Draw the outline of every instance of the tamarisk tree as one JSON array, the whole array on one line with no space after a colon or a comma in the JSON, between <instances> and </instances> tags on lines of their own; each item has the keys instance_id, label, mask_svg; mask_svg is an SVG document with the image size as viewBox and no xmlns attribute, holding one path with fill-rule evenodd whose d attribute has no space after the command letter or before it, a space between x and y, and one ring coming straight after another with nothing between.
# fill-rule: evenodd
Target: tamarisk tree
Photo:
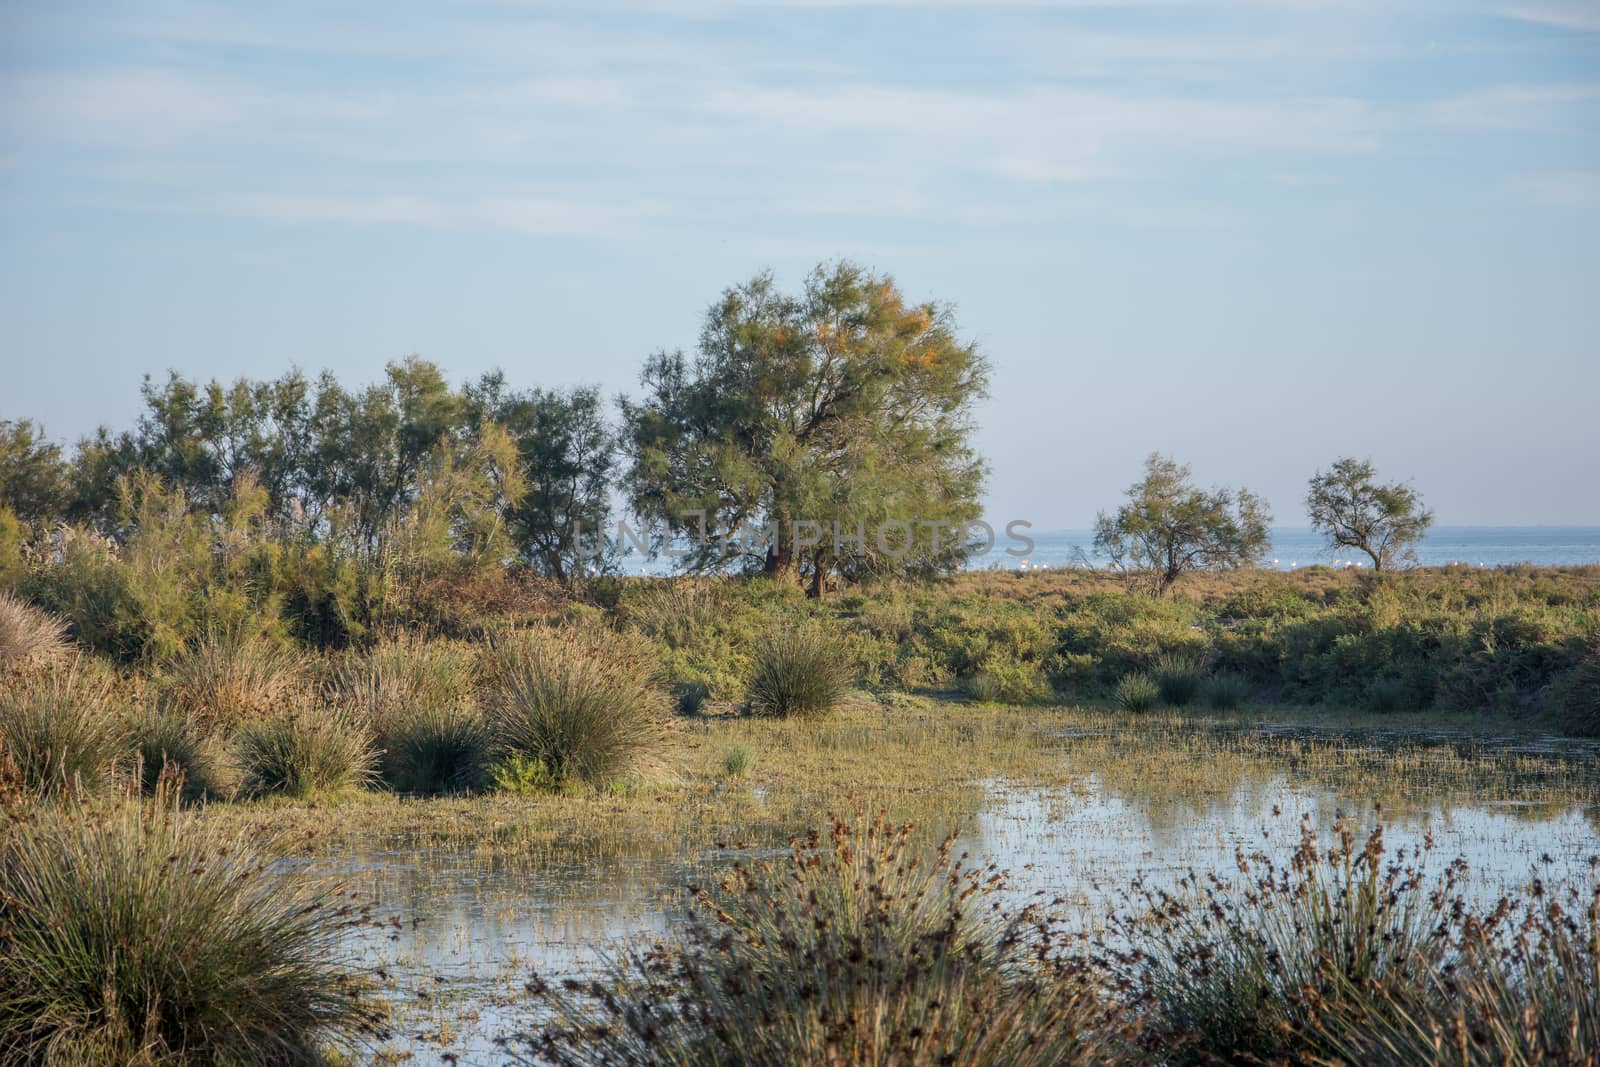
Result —
<instances>
[{"instance_id":1,"label":"tamarisk tree","mask_svg":"<svg viewBox=\"0 0 1600 1067\"><path fill-rule=\"evenodd\" d=\"M909 304L891 279L843 262L814 269L798 295L783 294L768 273L728 290L708 309L696 356L662 352L650 357L643 373L644 397L623 404L625 446L631 463L626 483L633 508L664 540L688 540L684 566L696 570L742 568L790 581L807 580L814 596L825 592L830 577L954 566L965 549L959 530L977 517L985 466L971 447L972 405L985 394L988 366L973 344L959 339L950 307L937 303Z\"/></svg>"},{"instance_id":2,"label":"tamarisk tree","mask_svg":"<svg viewBox=\"0 0 1600 1067\"><path fill-rule=\"evenodd\" d=\"M1373 463L1347 457L1337 460L1327 472L1318 471L1310 481L1306 502L1313 528L1324 534L1330 546L1351 548L1364 552L1372 559L1375 572L1389 569L1399 561L1416 561L1415 547L1432 523L1433 514L1423 506L1418 492L1406 483L1379 483Z\"/></svg>"}]
</instances>

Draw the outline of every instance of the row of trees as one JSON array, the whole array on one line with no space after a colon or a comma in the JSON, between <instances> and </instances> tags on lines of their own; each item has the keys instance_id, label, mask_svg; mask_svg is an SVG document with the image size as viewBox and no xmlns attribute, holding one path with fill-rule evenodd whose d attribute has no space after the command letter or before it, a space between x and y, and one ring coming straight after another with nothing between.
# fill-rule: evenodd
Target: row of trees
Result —
<instances>
[{"instance_id":1,"label":"row of trees","mask_svg":"<svg viewBox=\"0 0 1600 1067\"><path fill-rule=\"evenodd\" d=\"M914 551L885 553L871 539L796 538L796 523L859 529L899 516L955 526L978 517L984 466L971 446L972 406L985 393L988 365L970 342L961 342L948 306L907 303L890 279L842 262L816 268L798 294L784 294L765 273L724 293L708 310L697 353L659 352L645 364L642 397L621 402L620 426L610 423L596 389L514 391L499 372L453 389L437 366L415 357L388 366L383 382L352 391L326 373L312 381L297 370L271 380L200 384L175 375L143 387L144 411L134 429L114 434L104 428L67 456L29 421L0 422L0 540L45 542L62 528L91 531L116 543L129 539L154 484L221 528L249 499L254 535L328 546L375 566L397 555L520 565L560 580L608 561L617 549L611 492L619 488L646 544L689 542L689 567L756 570L824 592L832 575L850 579L888 570L949 568L961 560L960 544L923 543Z\"/></svg>"},{"instance_id":2,"label":"row of trees","mask_svg":"<svg viewBox=\"0 0 1600 1067\"><path fill-rule=\"evenodd\" d=\"M219 530L249 525L249 536L326 549L370 572L519 565L557 580L609 565L619 548L612 493L619 489L643 547L681 546L688 569L758 571L824 593L831 579L855 580L875 573L933 571L957 567L971 548L960 531L978 519L985 467L971 445L973 404L986 393L989 366L941 303L907 304L891 279L842 263L814 269L797 295L781 292L766 273L727 291L708 309L696 353L657 352L644 364L642 396L621 401L618 425L609 420L597 389L514 390L499 371L453 389L437 366L416 357L390 364L381 383L352 391L326 373L312 381L297 370L271 380L200 384L175 375L143 386L144 411L133 430L84 439L69 459L29 421L0 422L0 541L44 543L63 528L90 531L117 544L135 535L142 516L170 511L168 494ZM1193 487L1188 467L1153 455L1125 505L1097 520L1095 546L1119 568L1147 576L1163 592L1186 571L1252 565L1268 547L1267 507L1249 491ZM1432 519L1409 486L1378 483L1371 464L1344 458L1313 480L1307 502L1313 522L1336 544L1366 551L1380 570L1405 557ZM907 533L892 546L882 532L897 525Z\"/></svg>"},{"instance_id":3,"label":"row of trees","mask_svg":"<svg viewBox=\"0 0 1600 1067\"><path fill-rule=\"evenodd\" d=\"M1147 458L1144 477L1127 491L1128 501L1112 513L1099 513L1095 528L1094 546L1118 569L1148 580L1158 592L1164 592L1188 571L1241 567L1256 564L1270 547L1270 515L1262 499L1246 489L1202 489L1192 484L1190 468L1157 453ZM1378 572L1415 557L1415 548L1434 518L1414 488L1406 484L1381 482L1372 463L1345 456L1325 471L1316 472L1309 483L1306 505L1313 528L1323 534L1330 546L1365 552Z\"/></svg>"}]
</instances>

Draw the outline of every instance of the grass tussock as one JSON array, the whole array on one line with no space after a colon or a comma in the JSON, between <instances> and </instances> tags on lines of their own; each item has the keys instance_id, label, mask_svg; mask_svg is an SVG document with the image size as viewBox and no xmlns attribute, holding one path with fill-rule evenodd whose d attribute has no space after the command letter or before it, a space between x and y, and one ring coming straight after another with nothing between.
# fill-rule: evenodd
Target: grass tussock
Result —
<instances>
[{"instance_id":1,"label":"grass tussock","mask_svg":"<svg viewBox=\"0 0 1600 1067\"><path fill-rule=\"evenodd\" d=\"M242 632L212 632L168 664L160 680L161 700L167 710L190 717L208 728L230 731L250 721L268 718L296 699L308 683L301 658L258 635Z\"/></svg>"},{"instance_id":2,"label":"grass tussock","mask_svg":"<svg viewBox=\"0 0 1600 1067\"><path fill-rule=\"evenodd\" d=\"M191 802L225 793L227 776L217 741L189 714L170 710L148 709L136 719L133 731L142 792L153 795L162 781L177 781L182 798Z\"/></svg>"},{"instance_id":3,"label":"grass tussock","mask_svg":"<svg viewBox=\"0 0 1600 1067\"><path fill-rule=\"evenodd\" d=\"M816 717L832 711L843 699L852 681L849 664L838 645L818 627L783 628L770 634L756 647L751 675L747 687L747 696L751 713L781 717Z\"/></svg>"},{"instance_id":4,"label":"grass tussock","mask_svg":"<svg viewBox=\"0 0 1600 1067\"><path fill-rule=\"evenodd\" d=\"M0 591L0 673L29 671L58 664L70 655L71 643L67 637L67 625L65 621L8 592Z\"/></svg>"},{"instance_id":5,"label":"grass tussock","mask_svg":"<svg viewBox=\"0 0 1600 1067\"><path fill-rule=\"evenodd\" d=\"M491 761L492 739L481 712L474 704L456 702L441 704L423 704L384 718L377 728L377 742L380 752L379 767L383 781L398 792L422 795L457 793L475 790L483 784Z\"/></svg>"},{"instance_id":6,"label":"grass tussock","mask_svg":"<svg viewBox=\"0 0 1600 1067\"><path fill-rule=\"evenodd\" d=\"M23 789L36 796L49 797L97 790L109 782L120 764L131 764L130 710L114 679L85 661L68 669L22 679L0 689L0 753L12 767Z\"/></svg>"},{"instance_id":7,"label":"grass tussock","mask_svg":"<svg viewBox=\"0 0 1600 1067\"><path fill-rule=\"evenodd\" d=\"M1303 824L1300 845L1286 863L1260 853L1236 856L1240 878L1189 875L1174 892L1133 889L1143 908L1114 924L1132 949L1122 957L1129 986L1154 1010L1153 1048L1165 1063L1251 1062L1359 1063L1376 1065L1593 1063L1600 1054L1600 946L1596 896L1571 885L1559 900L1537 881L1528 893L1509 893L1488 913L1475 912L1464 900L1465 863L1458 861L1429 876L1426 847L1421 855L1388 854L1380 825L1363 838L1342 818L1326 840Z\"/></svg>"},{"instance_id":8,"label":"grass tussock","mask_svg":"<svg viewBox=\"0 0 1600 1067\"><path fill-rule=\"evenodd\" d=\"M399 792L427 795L467 791L483 785L489 764L490 738L476 696L478 657L476 650L462 643L402 634L378 643L365 653L350 658L336 671L335 686L341 700L372 725L380 755L379 765L383 781Z\"/></svg>"},{"instance_id":9,"label":"grass tussock","mask_svg":"<svg viewBox=\"0 0 1600 1067\"><path fill-rule=\"evenodd\" d=\"M245 836L221 833L161 798L90 810L71 805L40 812L0 842L0 1053L5 1063L91 1064L272 1065L314 1063L317 1047L326 1040L352 1036L372 1024L354 979L340 957L339 938L348 920L322 886L273 876Z\"/></svg>"},{"instance_id":10,"label":"grass tussock","mask_svg":"<svg viewBox=\"0 0 1600 1067\"><path fill-rule=\"evenodd\" d=\"M1250 697L1250 688L1248 683L1243 677L1233 673L1222 673L1206 680L1201 690L1200 696L1205 705L1214 710L1224 711L1237 709L1247 703Z\"/></svg>"},{"instance_id":11,"label":"grass tussock","mask_svg":"<svg viewBox=\"0 0 1600 1067\"><path fill-rule=\"evenodd\" d=\"M1144 712L1155 708L1161 701L1161 691L1156 681L1146 674L1140 673L1126 676L1117 684L1114 694L1115 701L1118 707L1125 711L1134 712Z\"/></svg>"},{"instance_id":12,"label":"grass tussock","mask_svg":"<svg viewBox=\"0 0 1600 1067\"><path fill-rule=\"evenodd\" d=\"M1199 696L1205 680L1198 666L1192 658L1178 654L1168 653L1158 658L1154 665L1152 673L1158 687L1161 703L1171 707L1183 707L1194 703Z\"/></svg>"},{"instance_id":13,"label":"grass tussock","mask_svg":"<svg viewBox=\"0 0 1600 1067\"><path fill-rule=\"evenodd\" d=\"M296 798L340 794L369 785L376 776L377 755L369 727L362 718L337 705L303 702L269 717L247 720L233 737L234 757L241 771L243 792L253 795L280 795Z\"/></svg>"},{"instance_id":14,"label":"grass tussock","mask_svg":"<svg viewBox=\"0 0 1600 1067\"><path fill-rule=\"evenodd\" d=\"M833 820L826 834L795 841L786 860L738 865L716 890L693 890L694 908L673 945L623 956L605 982L537 986L537 996L550 1022L522 1040L517 1060L580 1067L603 1064L961 1064L1021 1067L1106 1063L1123 1044L1129 1025L1098 992L1075 958L1058 952L1058 935L1037 907L1002 904L1004 878L991 868L970 868L945 845L930 863L920 855L910 828L859 816Z\"/></svg>"},{"instance_id":15,"label":"grass tussock","mask_svg":"<svg viewBox=\"0 0 1600 1067\"><path fill-rule=\"evenodd\" d=\"M496 639L490 656L492 679L486 716L500 757L538 763L551 783L602 786L647 768L662 757L670 743L669 719L673 703L658 681L658 666L654 650L634 636L591 627L554 628L539 627L502 634Z\"/></svg>"}]
</instances>

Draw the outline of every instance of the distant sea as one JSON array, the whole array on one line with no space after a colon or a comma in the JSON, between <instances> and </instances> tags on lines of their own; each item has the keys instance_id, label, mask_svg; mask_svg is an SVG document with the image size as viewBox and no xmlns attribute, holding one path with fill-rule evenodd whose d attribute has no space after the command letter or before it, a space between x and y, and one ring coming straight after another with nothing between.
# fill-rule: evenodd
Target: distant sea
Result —
<instances>
[{"instance_id":1,"label":"distant sea","mask_svg":"<svg viewBox=\"0 0 1600 1067\"><path fill-rule=\"evenodd\" d=\"M1419 564L1427 566L1458 564L1488 568L1526 563L1542 566L1600 564L1600 526L1542 526L1530 527L1442 526L1431 529L1415 551ZM1036 545L1027 557L1008 556L1005 549L1022 547L1002 537L994 550L971 561L972 568L1019 568L1025 559L1029 567L1105 566L1107 560L1094 554L1092 530L1067 530L1045 532L1029 531ZM1315 565L1338 566L1354 565L1371 566L1365 554L1349 549L1329 550L1322 536L1307 528L1275 528L1264 565L1285 571Z\"/></svg>"},{"instance_id":2,"label":"distant sea","mask_svg":"<svg viewBox=\"0 0 1600 1067\"><path fill-rule=\"evenodd\" d=\"M1444 526L1432 528L1417 549L1418 563L1427 566L1458 564L1488 568L1526 563L1542 566L1600 564L1600 526L1538 526L1528 527ZM1024 556L1007 555L1006 549L1023 547L999 532L995 549L971 559L969 569L1022 569L1085 566L1104 567L1107 561L1092 551L1093 534L1090 530L1029 531L1035 547ZM1330 551L1321 537L1308 528L1275 528L1264 566L1287 571L1314 565L1370 567L1367 556L1350 550ZM625 554L619 561L623 573L661 575L674 573L673 561L663 558L644 560L636 553Z\"/></svg>"}]
</instances>

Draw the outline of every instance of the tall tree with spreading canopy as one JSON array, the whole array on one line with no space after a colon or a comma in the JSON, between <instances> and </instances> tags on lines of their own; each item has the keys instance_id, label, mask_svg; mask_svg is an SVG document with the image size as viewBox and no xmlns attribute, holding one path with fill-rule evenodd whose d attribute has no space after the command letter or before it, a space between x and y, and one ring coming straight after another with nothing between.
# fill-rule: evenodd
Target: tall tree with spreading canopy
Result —
<instances>
[{"instance_id":1,"label":"tall tree with spreading canopy","mask_svg":"<svg viewBox=\"0 0 1600 1067\"><path fill-rule=\"evenodd\" d=\"M1099 513L1095 527L1094 546L1120 570L1147 578L1158 594L1164 594L1184 573L1196 570L1230 569L1255 564L1268 548L1270 516L1262 499L1247 490L1214 489L1208 492L1190 484L1191 469L1155 452L1146 459L1144 478L1127 489L1128 501L1113 514Z\"/></svg>"},{"instance_id":2,"label":"tall tree with spreading canopy","mask_svg":"<svg viewBox=\"0 0 1600 1067\"><path fill-rule=\"evenodd\" d=\"M1433 514L1423 506L1418 491L1403 482L1380 483L1372 462L1346 457L1337 460L1327 472L1318 471L1310 481L1306 502L1313 528L1324 534L1331 548L1353 548L1370 556L1375 572L1390 569L1399 561L1416 561L1415 547L1432 523Z\"/></svg>"},{"instance_id":3,"label":"tall tree with spreading canopy","mask_svg":"<svg viewBox=\"0 0 1600 1067\"><path fill-rule=\"evenodd\" d=\"M744 567L785 580L809 579L812 594L825 593L830 576L949 567L961 560L966 545L960 529L976 519L985 467L971 446L972 406L987 390L988 365L973 343L959 340L951 308L938 302L908 304L891 279L845 262L816 267L797 296L782 293L767 272L725 292L709 309L694 360L679 352L653 354L643 371L644 398L623 404L625 447L632 464L626 482L634 510L663 538L689 537L685 566L698 570Z\"/></svg>"}]
</instances>

